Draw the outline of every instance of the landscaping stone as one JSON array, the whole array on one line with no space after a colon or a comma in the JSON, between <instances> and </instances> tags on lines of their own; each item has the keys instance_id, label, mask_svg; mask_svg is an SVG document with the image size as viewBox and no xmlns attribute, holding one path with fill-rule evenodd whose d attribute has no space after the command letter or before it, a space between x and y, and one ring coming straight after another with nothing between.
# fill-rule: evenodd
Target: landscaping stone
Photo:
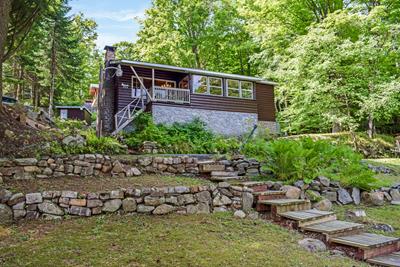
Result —
<instances>
[{"instance_id":1,"label":"landscaping stone","mask_svg":"<svg viewBox=\"0 0 400 267\"><path fill-rule=\"evenodd\" d=\"M234 217L241 218L239 219L244 219L246 217L246 213L245 212L241 210L238 210L234 212Z\"/></svg>"},{"instance_id":2,"label":"landscaping stone","mask_svg":"<svg viewBox=\"0 0 400 267\"><path fill-rule=\"evenodd\" d=\"M330 179L324 176L319 176L318 179L321 184L322 185L326 187L329 187L330 185Z\"/></svg>"},{"instance_id":3,"label":"landscaping stone","mask_svg":"<svg viewBox=\"0 0 400 267\"><path fill-rule=\"evenodd\" d=\"M0 189L0 204L3 204L9 201L9 200L12 196L13 195L11 191L4 189Z\"/></svg>"},{"instance_id":4,"label":"landscaping stone","mask_svg":"<svg viewBox=\"0 0 400 267\"><path fill-rule=\"evenodd\" d=\"M16 161L17 165L22 166L29 166L36 165L38 162L38 160L34 158L21 158L19 159L15 159L15 163Z\"/></svg>"},{"instance_id":5,"label":"landscaping stone","mask_svg":"<svg viewBox=\"0 0 400 267\"><path fill-rule=\"evenodd\" d=\"M300 198L301 190L298 188L294 186L286 185L281 187L280 190L286 192L286 198L293 199L298 199Z\"/></svg>"},{"instance_id":6,"label":"landscaping stone","mask_svg":"<svg viewBox=\"0 0 400 267\"><path fill-rule=\"evenodd\" d=\"M362 218L367 216L365 211L360 209L358 210L350 210L346 211L345 217L350 220Z\"/></svg>"},{"instance_id":7,"label":"landscaping stone","mask_svg":"<svg viewBox=\"0 0 400 267\"><path fill-rule=\"evenodd\" d=\"M26 204L34 204L43 202L43 199L41 193L30 193L25 195L26 200Z\"/></svg>"},{"instance_id":8,"label":"landscaping stone","mask_svg":"<svg viewBox=\"0 0 400 267\"><path fill-rule=\"evenodd\" d=\"M13 221L13 211L8 206L4 204L0 204L0 225L10 225Z\"/></svg>"},{"instance_id":9,"label":"landscaping stone","mask_svg":"<svg viewBox=\"0 0 400 267\"><path fill-rule=\"evenodd\" d=\"M355 205L359 205L361 202L361 198L360 189L355 187L353 187L352 190L352 195L351 195L353 199Z\"/></svg>"},{"instance_id":10,"label":"landscaping stone","mask_svg":"<svg viewBox=\"0 0 400 267\"><path fill-rule=\"evenodd\" d=\"M176 186L174 189L176 193L180 194L185 193L189 193L190 191L191 190L187 187L183 186Z\"/></svg>"},{"instance_id":11,"label":"landscaping stone","mask_svg":"<svg viewBox=\"0 0 400 267\"><path fill-rule=\"evenodd\" d=\"M255 211L251 211L247 216L248 219L254 220L259 219L259 213Z\"/></svg>"},{"instance_id":12,"label":"landscaping stone","mask_svg":"<svg viewBox=\"0 0 400 267\"><path fill-rule=\"evenodd\" d=\"M195 199L193 195L191 194L186 194L182 195L179 195L177 198L179 206L180 205L185 205L195 203Z\"/></svg>"},{"instance_id":13,"label":"landscaping stone","mask_svg":"<svg viewBox=\"0 0 400 267\"><path fill-rule=\"evenodd\" d=\"M26 201L25 200L25 196L21 193L16 193L15 195L14 193L8 201L7 204L10 206L12 206L18 203Z\"/></svg>"},{"instance_id":14,"label":"landscaping stone","mask_svg":"<svg viewBox=\"0 0 400 267\"><path fill-rule=\"evenodd\" d=\"M321 196L319 192L318 191L310 190L306 190L305 193L306 198L313 202L316 202L321 200Z\"/></svg>"},{"instance_id":15,"label":"landscaping stone","mask_svg":"<svg viewBox=\"0 0 400 267\"><path fill-rule=\"evenodd\" d=\"M385 201L384 200L384 193L382 192L373 192L367 193L369 192L363 192L362 197L362 198L366 203L371 204L376 206L380 206L384 205Z\"/></svg>"},{"instance_id":16,"label":"landscaping stone","mask_svg":"<svg viewBox=\"0 0 400 267\"><path fill-rule=\"evenodd\" d=\"M210 213L210 208L209 204L205 203L198 203L197 206L197 213L207 214Z\"/></svg>"},{"instance_id":17,"label":"landscaping stone","mask_svg":"<svg viewBox=\"0 0 400 267\"><path fill-rule=\"evenodd\" d=\"M390 192L391 198L392 196L392 201L400 201L400 193L398 189L391 189Z\"/></svg>"},{"instance_id":18,"label":"landscaping stone","mask_svg":"<svg viewBox=\"0 0 400 267\"><path fill-rule=\"evenodd\" d=\"M204 191L197 193L195 196L198 202L209 203L211 202L211 195L209 191Z\"/></svg>"},{"instance_id":19,"label":"landscaping stone","mask_svg":"<svg viewBox=\"0 0 400 267\"><path fill-rule=\"evenodd\" d=\"M254 197L252 193L247 192L243 192L242 197L242 209L245 211L250 211L252 208L254 200Z\"/></svg>"},{"instance_id":20,"label":"landscaping stone","mask_svg":"<svg viewBox=\"0 0 400 267\"><path fill-rule=\"evenodd\" d=\"M330 211L332 208L332 203L331 201L327 199L322 199L324 200L321 200L313 205L314 208L322 211Z\"/></svg>"},{"instance_id":21,"label":"landscaping stone","mask_svg":"<svg viewBox=\"0 0 400 267\"><path fill-rule=\"evenodd\" d=\"M110 199L123 199L124 197L124 192L121 190L114 190L110 192Z\"/></svg>"},{"instance_id":22,"label":"landscaping stone","mask_svg":"<svg viewBox=\"0 0 400 267\"><path fill-rule=\"evenodd\" d=\"M40 212L48 214L55 215L59 216L64 215L64 211L59 208L56 204L47 200L44 200L43 203L38 204L38 208Z\"/></svg>"},{"instance_id":23,"label":"landscaping stone","mask_svg":"<svg viewBox=\"0 0 400 267\"><path fill-rule=\"evenodd\" d=\"M73 206L77 206L84 207L87 205L87 200L85 199L71 199L70 198L69 205Z\"/></svg>"},{"instance_id":24,"label":"landscaping stone","mask_svg":"<svg viewBox=\"0 0 400 267\"><path fill-rule=\"evenodd\" d=\"M133 198L125 198L122 202L122 207L125 213L126 212L132 212L136 211L137 205L136 200Z\"/></svg>"},{"instance_id":25,"label":"landscaping stone","mask_svg":"<svg viewBox=\"0 0 400 267\"><path fill-rule=\"evenodd\" d=\"M163 204L157 207L153 210L153 214L158 215L163 215L173 212L175 209L175 207L167 204Z\"/></svg>"},{"instance_id":26,"label":"landscaping stone","mask_svg":"<svg viewBox=\"0 0 400 267\"><path fill-rule=\"evenodd\" d=\"M18 220L24 218L27 212L25 211L27 210L15 209L17 210L13 210L13 216L15 220Z\"/></svg>"},{"instance_id":27,"label":"landscaping stone","mask_svg":"<svg viewBox=\"0 0 400 267\"><path fill-rule=\"evenodd\" d=\"M97 199L88 199L87 202L87 207L92 208L99 207L103 206L103 202L101 200Z\"/></svg>"},{"instance_id":28,"label":"landscaping stone","mask_svg":"<svg viewBox=\"0 0 400 267\"><path fill-rule=\"evenodd\" d=\"M137 212L140 213L150 213L156 208L153 206L149 206L140 204L140 205L137 206Z\"/></svg>"},{"instance_id":29,"label":"landscaping stone","mask_svg":"<svg viewBox=\"0 0 400 267\"><path fill-rule=\"evenodd\" d=\"M323 197L331 201L332 202L337 202L337 192L332 191L328 191L323 193L322 192L322 197Z\"/></svg>"},{"instance_id":30,"label":"landscaping stone","mask_svg":"<svg viewBox=\"0 0 400 267\"><path fill-rule=\"evenodd\" d=\"M391 204L394 205L400 205L400 201L391 201Z\"/></svg>"},{"instance_id":31,"label":"landscaping stone","mask_svg":"<svg viewBox=\"0 0 400 267\"><path fill-rule=\"evenodd\" d=\"M114 212L118 210L121 206L122 205L122 201L119 199L113 199L105 202L103 206L102 211L107 212Z\"/></svg>"},{"instance_id":32,"label":"landscaping stone","mask_svg":"<svg viewBox=\"0 0 400 267\"><path fill-rule=\"evenodd\" d=\"M78 192L70 191L62 191L61 193L61 197L68 198L77 198L78 196Z\"/></svg>"},{"instance_id":33,"label":"landscaping stone","mask_svg":"<svg viewBox=\"0 0 400 267\"><path fill-rule=\"evenodd\" d=\"M395 231L395 230L392 225L379 223L378 224L374 224L372 227L373 229L385 232L391 233Z\"/></svg>"},{"instance_id":34,"label":"landscaping stone","mask_svg":"<svg viewBox=\"0 0 400 267\"><path fill-rule=\"evenodd\" d=\"M350 195L346 189L341 188L337 191L338 195L338 201L343 204L345 204L343 205L349 204L353 202L353 200Z\"/></svg>"},{"instance_id":35,"label":"landscaping stone","mask_svg":"<svg viewBox=\"0 0 400 267\"><path fill-rule=\"evenodd\" d=\"M162 204L165 203L165 199L164 197L160 197L146 196L144 199L144 201L145 205L152 206L157 206ZM180 195L179 197L181 197Z\"/></svg>"},{"instance_id":36,"label":"landscaping stone","mask_svg":"<svg viewBox=\"0 0 400 267\"><path fill-rule=\"evenodd\" d=\"M77 206L71 206L69 210L69 214L73 215L82 216L88 217L91 216L91 209L89 208Z\"/></svg>"},{"instance_id":37,"label":"landscaping stone","mask_svg":"<svg viewBox=\"0 0 400 267\"><path fill-rule=\"evenodd\" d=\"M301 240L298 243L300 246L309 252L315 253L316 252L322 252L327 250L325 243L317 239L310 238L306 238Z\"/></svg>"}]
</instances>

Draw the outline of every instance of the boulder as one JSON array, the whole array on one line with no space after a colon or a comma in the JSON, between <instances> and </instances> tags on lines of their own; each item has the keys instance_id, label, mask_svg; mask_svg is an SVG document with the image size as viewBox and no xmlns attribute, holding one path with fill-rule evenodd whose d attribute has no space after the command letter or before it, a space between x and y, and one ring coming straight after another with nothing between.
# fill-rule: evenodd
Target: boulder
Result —
<instances>
[{"instance_id":1,"label":"boulder","mask_svg":"<svg viewBox=\"0 0 400 267\"><path fill-rule=\"evenodd\" d=\"M123 173L125 172L124 167L118 160L114 162L112 170L113 173Z\"/></svg>"},{"instance_id":2,"label":"boulder","mask_svg":"<svg viewBox=\"0 0 400 267\"><path fill-rule=\"evenodd\" d=\"M379 223L378 224L374 224L372 227L373 229L385 232L391 233L395 231L395 230L392 225Z\"/></svg>"},{"instance_id":3,"label":"boulder","mask_svg":"<svg viewBox=\"0 0 400 267\"><path fill-rule=\"evenodd\" d=\"M353 200L350 195L348 191L345 189L341 188L337 191L338 195L338 201L343 204L345 204L343 205L349 204L353 202Z\"/></svg>"},{"instance_id":4,"label":"boulder","mask_svg":"<svg viewBox=\"0 0 400 267\"><path fill-rule=\"evenodd\" d=\"M285 185L280 188L280 190L285 192L286 194L286 198L292 199L296 199L300 198L301 192L301 190L295 186Z\"/></svg>"},{"instance_id":5,"label":"boulder","mask_svg":"<svg viewBox=\"0 0 400 267\"><path fill-rule=\"evenodd\" d=\"M324 176L319 176L318 179L321 185L326 186L324 187L329 187L330 185L330 179Z\"/></svg>"},{"instance_id":6,"label":"boulder","mask_svg":"<svg viewBox=\"0 0 400 267\"><path fill-rule=\"evenodd\" d=\"M400 193L398 189L391 189L390 192L391 198L392 196L392 201L400 201Z\"/></svg>"},{"instance_id":7,"label":"boulder","mask_svg":"<svg viewBox=\"0 0 400 267\"><path fill-rule=\"evenodd\" d=\"M0 189L0 203L3 204L9 201L9 200L12 196L12 192L8 190L4 189Z\"/></svg>"},{"instance_id":8,"label":"boulder","mask_svg":"<svg viewBox=\"0 0 400 267\"><path fill-rule=\"evenodd\" d=\"M82 146L86 145L86 141L85 138L80 135L75 135L77 136L69 136L65 137L62 141L63 144L67 146Z\"/></svg>"},{"instance_id":9,"label":"boulder","mask_svg":"<svg viewBox=\"0 0 400 267\"><path fill-rule=\"evenodd\" d=\"M6 205L2 204L0 204L0 225L10 225L13 221L13 212L11 208Z\"/></svg>"},{"instance_id":10,"label":"boulder","mask_svg":"<svg viewBox=\"0 0 400 267\"><path fill-rule=\"evenodd\" d=\"M209 203L211 202L211 195L209 191L204 191L200 192L196 194L195 195L196 198L198 202Z\"/></svg>"},{"instance_id":11,"label":"boulder","mask_svg":"<svg viewBox=\"0 0 400 267\"><path fill-rule=\"evenodd\" d=\"M133 198L125 198L122 202L122 207L125 212L132 212L136 211L137 205L136 200Z\"/></svg>"},{"instance_id":12,"label":"boulder","mask_svg":"<svg viewBox=\"0 0 400 267\"><path fill-rule=\"evenodd\" d=\"M321 200L313 205L313 207L319 210L324 211L330 211L332 208L332 203L331 201L327 199L322 199L324 200Z\"/></svg>"},{"instance_id":13,"label":"boulder","mask_svg":"<svg viewBox=\"0 0 400 267\"><path fill-rule=\"evenodd\" d=\"M121 207L122 203L123 202L119 199L113 199L105 202L103 207L102 210L102 211L107 212L115 212Z\"/></svg>"},{"instance_id":14,"label":"boulder","mask_svg":"<svg viewBox=\"0 0 400 267\"><path fill-rule=\"evenodd\" d=\"M252 209L254 198L253 194L248 192L243 192L242 197L242 208L244 211L248 211Z\"/></svg>"},{"instance_id":15,"label":"boulder","mask_svg":"<svg viewBox=\"0 0 400 267\"><path fill-rule=\"evenodd\" d=\"M381 206L384 205L385 201L384 200L384 193L382 192L363 192L362 197L363 201L364 201L369 204L377 206Z\"/></svg>"},{"instance_id":16,"label":"boulder","mask_svg":"<svg viewBox=\"0 0 400 267\"><path fill-rule=\"evenodd\" d=\"M245 212L241 210L238 210L234 212L234 217L241 218L239 219L244 219L246 217L246 213Z\"/></svg>"},{"instance_id":17,"label":"boulder","mask_svg":"<svg viewBox=\"0 0 400 267\"><path fill-rule=\"evenodd\" d=\"M45 202L40 203L38 206L39 211L43 213L60 216L63 215L64 215L64 211L58 206L54 203L50 201L46 200L43 201Z\"/></svg>"},{"instance_id":18,"label":"boulder","mask_svg":"<svg viewBox=\"0 0 400 267\"><path fill-rule=\"evenodd\" d=\"M367 216L365 211L360 209L358 210L350 210L346 211L345 217L348 219L352 220L362 218Z\"/></svg>"},{"instance_id":19,"label":"boulder","mask_svg":"<svg viewBox=\"0 0 400 267\"><path fill-rule=\"evenodd\" d=\"M325 243L317 239L310 238L306 238L301 240L298 243L301 247L308 251L313 253L318 252L322 252L327 250Z\"/></svg>"},{"instance_id":20,"label":"boulder","mask_svg":"<svg viewBox=\"0 0 400 267\"><path fill-rule=\"evenodd\" d=\"M175 207L167 204L163 204L157 207L153 210L153 214L158 215L163 215L173 212L175 209Z\"/></svg>"},{"instance_id":21,"label":"boulder","mask_svg":"<svg viewBox=\"0 0 400 267\"><path fill-rule=\"evenodd\" d=\"M317 191L311 190L307 190L306 189L305 194L307 198L308 199L313 202L316 202L321 200L321 196L319 192Z\"/></svg>"},{"instance_id":22,"label":"boulder","mask_svg":"<svg viewBox=\"0 0 400 267\"><path fill-rule=\"evenodd\" d=\"M43 202L43 199L41 193L28 193L30 194L26 194L26 204L35 204Z\"/></svg>"}]
</instances>

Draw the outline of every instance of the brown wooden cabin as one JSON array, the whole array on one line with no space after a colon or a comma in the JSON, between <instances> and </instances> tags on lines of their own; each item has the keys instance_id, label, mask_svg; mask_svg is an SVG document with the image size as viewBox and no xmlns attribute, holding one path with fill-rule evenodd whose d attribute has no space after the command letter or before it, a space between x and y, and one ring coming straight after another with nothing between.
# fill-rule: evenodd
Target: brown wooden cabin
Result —
<instances>
[{"instance_id":1,"label":"brown wooden cabin","mask_svg":"<svg viewBox=\"0 0 400 267\"><path fill-rule=\"evenodd\" d=\"M91 124L91 113L87 107L83 106L56 106L57 111L58 109L58 114L61 119L65 120L69 119L72 120L77 120L86 121L86 123Z\"/></svg>"},{"instance_id":2,"label":"brown wooden cabin","mask_svg":"<svg viewBox=\"0 0 400 267\"><path fill-rule=\"evenodd\" d=\"M117 133L127 126L138 111L150 112L155 122L160 123L188 122L196 118L204 121L211 130L217 133L225 135L242 135L248 133L256 124L277 133L278 129L275 118L274 89L276 83L259 78L187 68L128 60L114 60L114 47L106 47L106 66L112 69L121 68L123 73L119 78L113 70L107 71L107 79L104 86L105 96L102 120L102 124L105 131Z\"/></svg>"}]
</instances>

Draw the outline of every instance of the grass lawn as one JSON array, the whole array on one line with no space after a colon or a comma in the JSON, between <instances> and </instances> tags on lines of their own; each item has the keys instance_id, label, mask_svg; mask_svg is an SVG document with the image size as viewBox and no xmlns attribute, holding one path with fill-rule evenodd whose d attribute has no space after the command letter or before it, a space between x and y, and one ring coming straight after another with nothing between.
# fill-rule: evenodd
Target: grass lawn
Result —
<instances>
[{"instance_id":1,"label":"grass lawn","mask_svg":"<svg viewBox=\"0 0 400 267\"><path fill-rule=\"evenodd\" d=\"M383 158L379 159L369 159L363 160L366 162L372 165L379 166L385 166L393 170L395 172L391 174L376 174L376 177L379 181L379 185L382 186L390 186L397 183L400 183L400 158Z\"/></svg>"},{"instance_id":2,"label":"grass lawn","mask_svg":"<svg viewBox=\"0 0 400 267\"><path fill-rule=\"evenodd\" d=\"M337 212L338 219L345 219L345 212L348 210L352 210L361 209L365 210L367 216L360 221L367 224L367 230L373 232L381 234L394 236L396 237L400 237L400 206L396 205L387 205L380 207L365 206L363 205L358 206L352 205L348 205L342 206L334 205L334 211ZM385 233L381 231L378 231L371 229L372 223L384 223L389 224L395 228L395 232L391 233Z\"/></svg>"},{"instance_id":3,"label":"grass lawn","mask_svg":"<svg viewBox=\"0 0 400 267\"><path fill-rule=\"evenodd\" d=\"M183 185L187 186L204 185L208 184L211 182L204 179L188 177L176 176L148 175L144 175L140 176L127 178L109 177L84 178L80 177L64 177L48 179L18 180L7 181L1 186L15 192L21 192L25 193L34 192L39 192L47 190L69 190L83 192L91 192L113 190L121 188L138 187L152 187L175 186Z\"/></svg>"},{"instance_id":4,"label":"grass lawn","mask_svg":"<svg viewBox=\"0 0 400 267\"><path fill-rule=\"evenodd\" d=\"M338 266L368 266L344 257L332 256L327 253L309 253L300 248L296 243L302 236L296 233L261 220L253 221L236 219L229 213L208 215L172 215L164 217L148 216L104 216L85 219L77 219L54 222L31 222L0 231L0 265L9 266L311 266L315 267Z\"/></svg>"}]
</instances>

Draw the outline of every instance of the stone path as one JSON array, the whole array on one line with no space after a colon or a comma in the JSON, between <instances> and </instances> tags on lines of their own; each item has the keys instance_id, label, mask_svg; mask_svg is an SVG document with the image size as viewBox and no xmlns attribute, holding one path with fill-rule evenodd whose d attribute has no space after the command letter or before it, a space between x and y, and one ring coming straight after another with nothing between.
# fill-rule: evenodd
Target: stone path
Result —
<instances>
[{"instance_id":1,"label":"stone path","mask_svg":"<svg viewBox=\"0 0 400 267\"><path fill-rule=\"evenodd\" d=\"M400 267L400 239L377 234L367 233L363 231L364 227L362 224L338 220L333 212L328 212L312 209L309 200L293 199L284 198L285 192L265 190L259 183L253 182L245 182L246 186L253 188L254 192L253 194L256 201L256 209L266 217L283 225L289 225L302 232L311 233L326 243L331 249L338 249L343 251L357 259L366 261L371 264L379 266L396 266Z\"/></svg>"}]
</instances>

